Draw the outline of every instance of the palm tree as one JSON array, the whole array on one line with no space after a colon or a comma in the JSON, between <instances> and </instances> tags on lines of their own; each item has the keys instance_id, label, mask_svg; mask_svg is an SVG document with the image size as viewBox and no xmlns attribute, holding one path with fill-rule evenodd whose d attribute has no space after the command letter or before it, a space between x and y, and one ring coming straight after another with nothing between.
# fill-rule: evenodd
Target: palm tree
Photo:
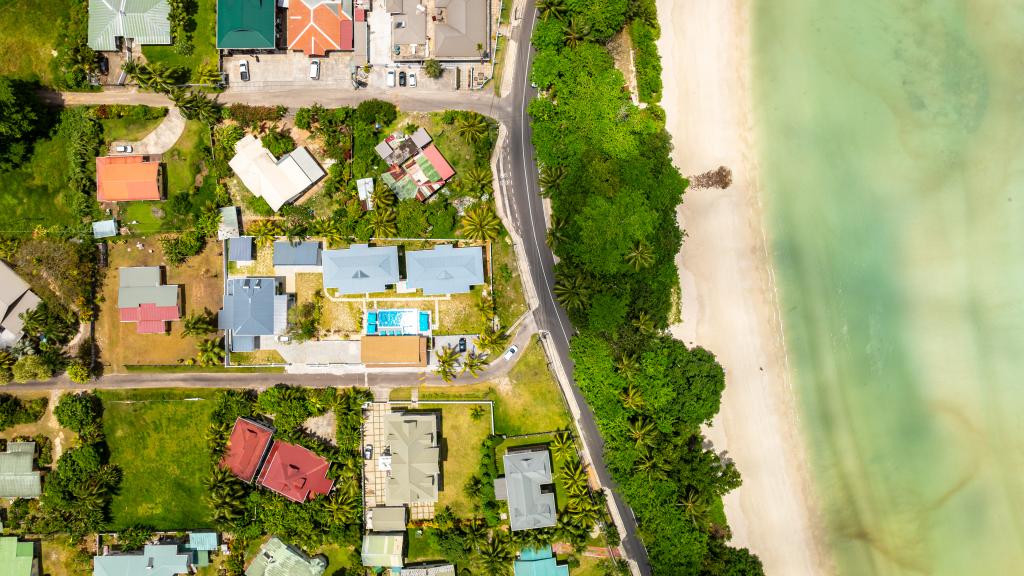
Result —
<instances>
[{"instance_id":1,"label":"palm tree","mask_svg":"<svg viewBox=\"0 0 1024 576\"><path fill-rule=\"evenodd\" d=\"M560 304L570 311L581 310L586 307L589 302L589 287L585 278L581 274L571 271L569 273L561 275L557 280L554 287L554 293Z\"/></svg>"},{"instance_id":2,"label":"palm tree","mask_svg":"<svg viewBox=\"0 0 1024 576\"><path fill-rule=\"evenodd\" d=\"M258 220L249 226L249 233L254 236L258 244L263 245L267 245L274 241L278 236L282 235L283 231L279 223L273 220Z\"/></svg>"},{"instance_id":3,"label":"palm tree","mask_svg":"<svg viewBox=\"0 0 1024 576\"><path fill-rule=\"evenodd\" d=\"M464 494L472 500L476 501L480 498L483 492L483 482L479 476L473 475L469 479L464 486L463 489Z\"/></svg>"},{"instance_id":4,"label":"palm tree","mask_svg":"<svg viewBox=\"0 0 1024 576\"><path fill-rule=\"evenodd\" d=\"M344 238L340 223L336 219L327 217L314 220L309 224L308 231L311 235L317 236L325 239L328 244L336 244L341 242Z\"/></svg>"},{"instance_id":5,"label":"palm tree","mask_svg":"<svg viewBox=\"0 0 1024 576\"><path fill-rule=\"evenodd\" d=\"M330 514L335 523L341 524L350 522L358 515L359 509L359 500L357 494L352 490L339 490L325 503L325 507Z\"/></svg>"},{"instance_id":6,"label":"palm tree","mask_svg":"<svg viewBox=\"0 0 1024 576\"><path fill-rule=\"evenodd\" d=\"M575 48L584 42L590 39L591 35L590 26L576 17L572 17L564 31L564 40L567 46L571 48Z\"/></svg>"},{"instance_id":7,"label":"palm tree","mask_svg":"<svg viewBox=\"0 0 1024 576\"><path fill-rule=\"evenodd\" d=\"M633 319L632 324L641 334L652 334L655 330L654 320L647 311L640 311L636 318Z\"/></svg>"},{"instance_id":8,"label":"palm tree","mask_svg":"<svg viewBox=\"0 0 1024 576\"><path fill-rule=\"evenodd\" d=\"M464 542L473 550L477 549L487 542L487 528L480 520L473 519L463 526L463 534Z\"/></svg>"},{"instance_id":9,"label":"palm tree","mask_svg":"<svg viewBox=\"0 0 1024 576\"><path fill-rule=\"evenodd\" d=\"M568 459L576 454L576 448L571 433L567 432L560 432L555 435L551 444L552 452L557 459L564 460Z\"/></svg>"},{"instance_id":10,"label":"palm tree","mask_svg":"<svg viewBox=\"0 0 1024 576\"><path fill-rule=\"evenodd\" d=\"M204 498L207 504L212 511L214 521L220 524L231 525L240 518L244 517L246 492L244 485L225 469L218 466L214 468L211 475L205 482L207 492Z\"/></svg>"},{"instance_id":11,"label":"palm tree","mask_svg":"<svg viewBox=\"0 0 1024 576\"><path fill-rule=\"evenodd\" d=\"M489 127L485 118L480 114L473 112L461 112L456 122L456 130L459 135L471 144L476 144L483 140L489 131Z\"/></svg>"},{"instance_id":12,"label":"palm tree","mask_svg":"<svg viewBox=\"0 0 1024 576\"><path fill-rule=\"evenodd\" d=\"M541 189L541 195L544 197L550 197L553 192L557 191L563 180L566 174L566 169L562 166L545 165L540 172L539 182Z\"/></svg>"},{"instance_id":13,"label":"palm tree","mask_svg":"<svg viewBox=\"0 0 1024 576\"><path fill-rule=\"evenodd\" d=\"M491 242L497 239L501 232L501 221L488 204L477 203L466 210L461 222L461 231L463 236L472 240L484 242Z\"/></svg>"},{"instance_id":14,"label":"palm tree","mask_svg":"<svg viewBox=\"0 0 1024 576\"><path fill-rule=\"evenodd\" d=\"M641 417L628 423L629 435L634 441L635 446L638 448L653 446L656 429L653 421L645 417Z\"/></svg>"},{"instance_id":15,"label":"palm tree","mask_svg":"<svg viewBox=\"0 0 1024 576\"><path fill-rule=\"evenodd\" d=\"M646 242L640 241L630 251L626 253L624 258L627 263L637 272L644 268L650 267L653 263L654 259L653 251L650 245Z\"/></svg>"},{"instance_id":16,"label":"palm tree","mask_svg":"<svg viewBox=\"0 0 1024 576\"><path fill-rule=\"evenodd\" d=\"M213 62L208 62L198 67L194 72L196 84L215 85L221 83L221 76L216 64Z\"/></svg>"},{"instance_id":17,"label":"palm tree","mask_svg":"<svg viewBox=\"0 0 1024 576\"><path fill-rule=\"evenodd\" d=\"M639 411L643 405L643 399L639 391L632 382L628 383L627 388L620 393L620 399L625 407L630 410Z\"/></svg>"},{"instance_id":18,"label":"palm tree","mask_svg":"<svg viewBox=\"0 0 1024 576\"><path fill-rule=\"evenodd\" d=\"M370 219L370 224L371 230L375 238L389 238L393 237L397 234L396 217L394 210L384 207L379 207L371 212Z\"/></svg>"},{"instance_id":19,"label":"palm tree","mask_svg":"<svg viewBox=\"0 0 1024 576\"><path fill-rule=\"evenodd\" d=\"M493 178L490 169L474 167L462 173L461 179L467 190L473 194L476 198L481 199L485 196L493 193Z\"/></svg>"},{"instance_id":20,"label":"palm tree","mask_svg":"<svg viewBox=\"0 0 1024 576\"><path fill-rule=\"evenodd\" d=\"M560 472L560 476L566 488L567 492L574 493L579 493L586 492L589 487L587 473L582 463L578 460L573 460L563 465Z\"/></svg>"},{"instance_id":21,"label":"palm tree","mask_svg":"<svg viewBox=\"0 0 1024 576\"><path fill-rule=\"evenodd\" d=\"M484 369L489 363L486 357L480 354L470 352L465 358L464 357L462 368L463 373L468 371L475 379L478 376L480 371Z\"/></svg>"},{"instance_id":22,"label":"palm tree","mask_svg":"<svg viewBox=\"0 0 1024 576\"><path fill-rule=\"evenodd\" d=\"M635 464L636 471L644 475L648 480L663 479L667 478L667 467L665 462L650 452L645 450L640 455Z\"/></svg>"},{"instance_id":23,"label":"palm tree","mask_svg":"<svg viewBox=\"0 0 1024 576\"><path fill-rule=\"evenodd\" d=\"M447 532L453 529L457 520L457 518L450 506L446 505L435 510L434 519L434 523L438 530L443 532Z\"/></svg>"},{"instance_id":24,"label":"palm tree","mask_svg":"<svg viewBox=\"0 0 1024 576\"><path fill-rule=\"evenodd\" d=\"M177 67L171 67L167 66L161 62L157 61L140 66L148 69L150 76L149 83L149 87L159 92L168 93L175 87L174 78L180 73L181 69Z\"/></svg>"},{"instance_id":25,"label":"palm tree","mask_svg":"<svg viewBox=\"0 0 1024 576\"><path fill-rule=\"evenodd\" d=\"M182 326L184 335L189 336L199 336L214 333L217 329L216 319L209 310L205 310L203 314L194 314L186 316L183 320Z\"/></svg>"},{"instance_id":26,"label":"palm tree","mask_svg":"<svg viewBox=\"0 0 1024 576\"><path fill-rule=\"evenodd\" d=\"M566 220L562 217L556 214L552 214L551 225L547 235L547 244L552 250L556 250L558 246L564 243L567 239L566 232Z\"/></svg>"},{"instance_id":27,"label":"palm tree","mask_svg":"<svg viewBox=\"0 0 1024 576\"><path fill-rule=\"evenodd\" d=\"M453 347L446 347L437 353L437 372L444 382L449 382L456 377L455 367L455 363L458 358L458 353Z\"/></svg>"},{"instance_id":28,"label":"palm tree","mask_svg":"<svg viewBox=\"0 0 1024 576\"><path fill-rule=\"evenodd\" d=\"M556 19L561 20L567 12L567 8L565 4L564 0L538 0L537 5L538 12L543 20L548 20L549 17L553 17Z\"/></svg>"},{"instance_id":29,"label":"palm tree","mask_svg":"<svg viewBox=\"0 0 1024 576\"><path fill-rule=\"evenodd\" d=\"M198 365L205 367L210 367L218 365L222 363L224 359L224 350L219 339L207 339L197 343L197 355L195 360Z\"/></svg>"},{"instance_id":30,"label":"palm tree","mask_svg":"<svg viewBox=\"0 0 1024 576\"><path fill-rule=\"evenodd\" d=\"M397 203L397 197L392 189L381 180L379 178L372 195L373 207L376 208L394 208Z\"/></svg>"},{"instance_id":31,"label":"palm tree","mask_svg":"<svg viewBox=\"0 0 1024 576\"><path fill-rule=\"evenodd\" d=\"M709 508L706 501L698 491L692 488L688 488L682 496L677 504L682 510L684 515L695 527L700 528L707 525L709 514Z\"/></svg>"},{"instance_id":32,"label":"palm tree","mask_svg":"<svg viewBox=\"0 0 1024 576\"><path fill-rule=\"evenodd\" d=\"M198 91L187 92L183 91L174 91L170 93L175 103L180 109L183 116L187 119L194 120L198 120L209 125L214 125L219 121L221 116L219 106L213 99Z\"/></svg>"},{"instance_id":33,"label":"palm tree","mask_svg":"<svg viewBox=\"0 0 1024 576\"><path fill-rule=\"evenodd\" d=\"M487 574L495 576L505 576L509 574L511 563L513 556L507 542L500 532L496 532L491 538L483 543L479 550L481 566Z\"/></svg>"},{"instance_id":34,"label":"palm tree","mask_svg":"<svg viewBox=\"0 0 1024 576\"><path fill-rule=\"evenodd\" d=\"M488 326L476 339L476 343L478 347L492 352L502 349L508 341L510 336L505 332L492 326Z\"/></svg>"},{"instance_id":35,"label":"palm tree","mask_svg":"<svg viewBox=\"0 0 1024 576\"><path fill-rule=\"evenodd\" d=\"M223 452L226 447L226 443L232 427L229 423L223 422L211 422L207 429L206 440L211 452L214 456L219 457Z\"/></svg>"},{"instance_id":36,"label":"palm tree","mask_svg":"<svg viewBox=\"0 0 1024 576\"><path fill-rule=\"evenodd\" d=\"M14 356L6 349L0 349L0 370L9 369L13 366L16 360Z\"/></svg>"},{"instance_id":37,"label":"palm tree","mask_svg":"<svg viewBox=\"0 0 1024 576\"><path fill-rule=\"evenodd\" d=\"M636 376L639 371L639 363L634 355L626 354L621 354L614 362L614 366L617 372L627 380L631 380Z\"/></svg>"}]
</instances>

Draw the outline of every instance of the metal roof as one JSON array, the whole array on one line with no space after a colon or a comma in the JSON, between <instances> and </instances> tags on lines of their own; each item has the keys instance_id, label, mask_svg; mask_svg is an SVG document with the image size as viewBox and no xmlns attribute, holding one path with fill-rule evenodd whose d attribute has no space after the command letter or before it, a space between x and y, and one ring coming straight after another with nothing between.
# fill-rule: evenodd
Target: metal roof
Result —
<instances>
[{"instance_id":1,"label":"metal roof","mask_svg":"<svg viewBox=\"0 0 1024 576\"><path fill-rule=\"evenodd\" d=\"M119 269L118 308L135 308L145 304L152 304L158 307L165 307L178 306L179 285L162 285L161 267L125 267Z\"/></svg>"},{"instance_id":2,"label":"metal roof","mask_svg":"<svg viewBox=\"0 0 1024 576\"><path fill-rule=\"evenodd\" d=\"M405 530L407 525L407 509L403 506L386 507L385 506L371 508L369 514L373 532L392 532Z\"/></svg>"},{"instance_id":3,"label":"metal roof","mask_svg":"<svg viewBox=\"0 0 1024 576\"><path fill-rule=\"evenodd\" d=\"M29 285L4 263L0 260L0 347L16 343L21 337L24 323L20 315L36 306L40 300L34 293L29 290Z\"/></svg>"},{"instance_id":4,"label":"metal roof","mask_svg":"<svg viewBox=\"0 0 1024 576\"><path fill-rule=\"evenodd\" d=\"M7 447L7 451L0 454L0 497L9 498L38 498L41 492L40 471L33 471L33 465L35 446L34 442L10 442Z\"/></svg>"},{"instance_id":5,"label":"metal roof","mask_svg":"<svg viewBox=\"0 0 1024 576\"><path fill-rule=\"evenodd\" d=\"M558 564L550 546L545 546L541 548L525 548L521 551L519 559L515 560L513 566L515 576L569 576L569 569L566 564Z\"/></svg>"},{"instance_id":6,"label":"metal roof","mask_svg":"<svg viewBox=\"0 0 1024 576\"><path fill-rule=\"evenodd\" d=\"M456 576L455 567L451 564L431 564L433 565L410 567L404 567L401 572L401 576Z\"/></svg>"},{"instance_id":7,"label":"metal roof","mask_svg":"<svg viewBox=\"0 0 1024 576\"><path fill-rule=\"evenodd\" d=\"M246 576L318 576L324 573L327 564L320 556L310 559L301 550L285 543L276 537L272 537L261 547L259 552L245 571Z\"/></svg>"},{"instance_id":8,"label":"metal roof","mask_svg":"<svg viewBox=\"0 0 1024 576\"><path fill-rule=\"evenodd\" d=\"M366 244L355 244L346 249L334 250L324 250L323 255L323 277L324 287L336 289L340 294L360 294L384 291L387 285L397 284L399 276L398 250L396 246L382 246L370 247Z\"/></svg>"},{"instance_id":9,"label":"metal roof","mask_svg":"<svg viewBox=\"0 0 1024 576\"><path fill-rule=\"evenodd\" d=\"M231 332L233 336L275 335L275 306L280 305L280 301L275 299L277 283L276 279L267 277L256 278L234 278L228 280L224 300L224 306L219 315L219 324L220 328ZM241 351L234 341L231 350Z\"/></svg>"},{"instance_id":10,"label":"metal roof","mask_svg":"<svg viewBox=\"0 0 1024 576\"><path fill-rule=\"evenodd\" d=\"M30 542L19 542L17 537L0 537L0 576L32 576L39 573L34 570L37 563L34 553L34 544Z\"/></svg>"},{"instance_id":11,"label":"metal roof","mask_svg":"<svg viewBox=\"0 0 1024 576\"><path fill-rule=\"evenodd\" d=\"M394 533L369 533L364 535L361 550L362 562L364 566L373 567L399 567L403 566L402 551L405 532L396 532Z\"/></svg>"},{"instance_id":12,"label":"metal roof","mask_svg":"<svg viewBox=\"0 0 1024 576\"><path fill-rule=\"evenodd\" d=\"M177 545L146 545L142 554L94 556L94 576L137 576L141 575L152 576L170 576L189 573L189 554L179 553Z\"/></svg>"},{"instance_id":13,"label":"metal roof","mask_svg":"<svg viewBox=\"0 0 1024 576\"><path fill-rule=\"evenodd\" d=\"M217 0L217 47L221 49L275 49L275 0Z\"/></svg>"},{"instance_id":14,"label":"metal roof","mask_svg":"<svg viewBox=\"0 0 1024 576\"><path fill-rule=\"evenodd\" d=\"M405 255L406 267L407 287L411 289L422 288L425 295L462 293L469 292L471 286L484 284L482 248L478 247L455 248L451 245L438 245L433 250L407 251Z\"/></svg>"},{"instance_id":15,"label":"metal roof","mask_svg":"<svg viewBox=\"0 0 1024 576\"><path fill-rule=\"evenodd\" d=\"M428 132L423 128L419 127L410 137L415 145L422 148L428 145L432 140L432 139Z\"/></svg>"},{"instance_id":16,"label":"metal roof","mask_svg":"<svg viewBox=\"0 0 1024 576\"><path fill-rule=\"evenodd\" d=\"M96 51L112 51L116 49L115 37L133 38L136 44L171 44L171 35L169 19L169 5L167 0L89 0L88 46Z\"/></svg>"},{"instance_id":17,"label":"metal roof","mask_svg":"<svg viewBox=\"0 0 1024 576\"><path fill-rule=\"evenodd\" d=\"M94 222L92 224L93 236L98 239L116 236L118 233L116 222L117 221L112 219L110 220L106 220Z\"/></svg>"},{"instance_id":18,"label":"metal roof","mask_svg":"<svg viewBox=\"0 0 1024 576\"><path fill-rule=\"evenodd\" d=\"M292 243L287 241L278 241L273 243L273 266L319 266L321 263L320 246L320 242L316 241L305 241L296 243Z\"/></svg>"},{"instance_id":19,"label":"metal roof","mask_svg":"<svg viewBox=\"0 0 1024 576\"><path fill-rule=\"evenodd\" d=\"M489 51L489 0L435 0L435 10L438 16L434 23L434 47L432 56L443 58L474 59L481 57L484 51Z\"/></svg>"},{"instance_id":20,"label":"metal roof","mask_svg":"<svg viewBox=\"0 0 1024 576\"><path fill-rule=\"evenodd\" d=\"M552 484L552 473L550 456L547 448L535 448L506 453L503 458L511 530L515 531L553 526L557 524L557 511L553 487L544 488Z\"/></svg>"},{"instance_id":21,"label":"metal roof","mask_svg":"<svg viewBox=\"0 0 1024 576\"><path fill-rule=\"evenodd\" d=\"M391 452L391 474L388 480L385 502L389 506L436 502L438 498L438 491L440 472L440 453L438 431L438 415L433 413L400 412L388 414L384 420L387 444Z\"/></svg>"},{"instance_id":22,"label":"metal roof","mask_svg":"<svg viewBox=\"0 0 1024 576\"><path fill-rule=\"evenodd\" d=\"M231 238L227 240L228 246L228 260L234 262L250 262L254 260L254 237L250 236L241 236L237 238Z\"/></svg>"},{"instance_id":23,"label":"metal roof","mask_svg":"<svg viewBox=\"0 0 1024 576\"><path fill-rule=\"evenodd\" d=\"M218 549L218 536L216 532L188 532L188 548L195 550L208 551L213 551Z\"/></svg>"},{"instance_id":24,"label":"metal roof","mask_svg":"<svg viewBox=\"0 0 1024 576\"><path fill-rule=\"evenodd\" d=\"M237 238L240 234L240 228L238 216L238 209L234 206L220 208L221 219L218 228L218 240L225 240L231 238Z\"/></svg>"}]
</instances>

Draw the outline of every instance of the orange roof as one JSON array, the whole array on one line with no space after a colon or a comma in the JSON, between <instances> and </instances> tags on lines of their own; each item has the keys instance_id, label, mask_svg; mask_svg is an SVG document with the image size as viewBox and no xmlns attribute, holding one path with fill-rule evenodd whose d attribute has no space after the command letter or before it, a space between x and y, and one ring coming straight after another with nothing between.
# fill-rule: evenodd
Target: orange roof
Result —
<instances>
[{"instance_id":1,"label":"orange roof","mask_svg":"<svg viewBox=\"0 0 1024 576\"><path fill-rule=\"evenodd\" d=\"M329 50L353 50L353 26L351 15L345 13L342 7L342 2L335 0L293 0L289 5L287 13L287 36L289 49L301 51L309 55L325 55Z\"/></svg>"},{"instance_id":2,"label":"orange roof","mask_svg":"<svg viewBox=\"0 0 1024 576\"><path fill-rule=\"evenodd\" d=\"M361 361L369 367L421 367L427 365L426 337L411 335L401 336L364 336L361 340Z\"/></svg>"},{"instance_id":3,"label":"orange roof","mask_svg":"<svg viewBox=\"0 0 1024 576\"><path fill-rule=\"evenodd\" d=\"M143 156L118 156L114 157L100 157L96 158L97 166L97 197L100 202L110 202L144 200L161 200L158 180L159 162L151 161L144 161Z\"/></svg>"}]
</instances>

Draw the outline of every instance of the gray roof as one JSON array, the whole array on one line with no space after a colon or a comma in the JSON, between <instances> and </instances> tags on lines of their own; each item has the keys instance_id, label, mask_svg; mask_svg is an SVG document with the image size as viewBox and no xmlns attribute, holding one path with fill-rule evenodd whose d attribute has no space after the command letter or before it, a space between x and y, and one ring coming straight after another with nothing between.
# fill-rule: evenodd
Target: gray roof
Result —
<instances>
[{"instance_id":1,"label":"gray roof","mask_svg":"<svg viewBox=\"0 0 1024 576\"><path fill-rule=\"evenodd\" d=\"M435 0L436 11L444 14L444 19L435 21L434 28L434 49L432 55L441 58L471 59L480 57L483 52L477 49L477 44L481 45L484 51L489 51L489 0Z\"/></svg>"},{"instance_id":2,"label":"gray roof","mask_svg":"<svg viewBox=\"0 0 1024 576\"><path fill-rule=\"evenodd\" d=\"M234 206L220 208L221 219L218 228L218 239L223 240L240 237L240 228L238 216L238 209Z\"/></svg>"},{"instance_id":3,"label":"gray roof","mask_svg":"<svg viewBox=\"0 0 1024 576\"><path fill-rule=\"evenodd\" d=\"M249 336L233 335L230 344L230 348L232 352L252 352L257 350L257 337Z\"/></svg>"},{"instance_id":4,"label":"gray roof","mask_svg":"<svg viewBox=\"0 0 1024 576\"><path fill-rule=\"evenodd\" d=\"M249 262L254 260L254 237L250 236L241 236L237 238L232 238L227 240L228 246L228 257L229 261L238 262Z\"/></svg>"},{"instance_id":5,"label":"gray roof","mask_svg":"<svg viewBox=\"0 0 1024 576\"><path fill-rule=\"evenodd\" d=\"M222 309L219 316L220 328L230 332L235 339L239 336L275 335L275 308L280 305L280 300L275 298L277 285L276 279L268 277L258 277L256 278L234 278L228 280ZM237 347L237 342L233 343L232 350L241 351Z\"/></svg>"},{"instance_id":6,"label":"gray roof","mask_svg":"<svg viewBox=\"0 0 1024 576\"><path fill-rule=\"evenodd\" d=\"M285 156L291 157L311 182L316 182L326 174L323 169L305 147L299 147Z\"/></svg>"},{"instance_id":7,"label":"gray roof","mask_svg":"<svg viewBox=\"0 0 1024 576\"><path fill-rule=\"evenodd\" d=\"M294 244L286 241L279 241L273 243L273 266L319 266L321 263L320 246L320 242L316 241L305 241Z\"/></svg>"},{"instance_id":8,"label":"gray roof","mask_svg":"<svg viewBox=\"0 0 1024 576\"><path fill-rule=\"evenodd\" d=\"M100 51L112 51L116 49L115 37L133 38L136 44L171 44L171 36L169 19L169 5L167 0L89 0L88 44L92 49Z\"/></svg>"},{"instance_id":9,"label":"gray roof","mask_svg":"<svg viewBox=\"0 0 1024 576\"><path fill-rule=\"evenodd\" d=\"M246 576L319 576L324 573L328 562L318 556L311 559L299 549L285 543L276 537L272 537L261 547L259 552L245 571Z\"/></svg>"},{"instance_id":10,"label":"gray roof","mask_svg":"<svg viewBox=\"0 0 1024 576\"><path fill-rule=\"evenodd\" d=\"M17 342L21 337L24 323L20 316L25 312L34 308L40 301L36 295L29 290L29 285L4 263L0 261L0 347Z\"/></svg>"},{"instance_id":11,"label":"gray roof","mask_svg":"<svg viewBox=\"0 0 1024 576\"><path fill-rule=\"evenodd\" d=\"M365 244L357 244L341 250L324 250L323 255L323 280L325 288L333 288L342 294L363 294L383 291L387 285L395 285L399 279L398 249L394 246L386 246L370 247Z\"/></svg>"},{"instance_id":12,"label":"gray roof","mask_svg":"<svg viewBox=\"0 0 1024 576\"><path fill-rule=\"evenodd\" d=\"M513 531L547 527L557 525L557 512L552 476L551 460L547 448L535 448L506 453L503 458L510 522Z\"/></svg>"},{"instance_id":13,"label":"gray roof","mask_svg":"<svg viewBox=\"0 0 1024 576\"><path fill-rule=\"evenodd\" d=\"M393 151L393 150L389 143L385 140L386 141L382 141L375 146L375 151L383 160L387 161L390 157Z\"/></svg>"},{"instance_id":14,"label":"gray roof","mask_svg":"<svg viewBox=\"0 0 1024 576\"><path fill-rule=\"evenodd\" d=\"M7 498L38 498L41 492L40 471L33 471L33 463L35 448L34 442L10 442L7 447L7 451L0 454L0 497Z\"/></svg>"},{"instance_id":15,"label":"gray roof","mask_svg":"<svg viewBox=\"0 0 1024 576\"><path fill-rule=\"evenodd\" d=\"M428 132L424 128L420 127L410 136L414 144L419 147L422 148L428 145L432 140L432 139Z\"/></svg>"},{"instance_id":16,"label":"gray roof","mask_svg":"<svg viewBox=\"0 0 1024 576\"><path fill-rule=\"evenodd\" d=\"M190 554L179 553L177 545L151 545L145 545L143 554L109 555L94 557L94 576L170 576L188 573Z\"/></svg>"},{"instance_id":17,"label":"gray roof","mask_svg":"<svg viewBox=\"0 0 1024 576\"><path fill-rule=\"evenodd\" d=\"M177 306L178 302L179 285L162 285L161 267L125 267L119 269L119 275L118 308L134 308L144 304L153 304L160 307Z\"/></svg>"},{"instance_id":18,"label":"gray roof","mask_svg":"<svg viewBox=\"0 0 1024 576\"><path fill-rule=\"evenodd\" d=\"M98 239L116 236L118 233L116 221L112 219L108 220L98 221L92 223L93 236Z\"/></svg>"},{"instance_id":19,"label":"gray roof","mask_svg":"<svg viewBox=\"0 0 1024 576\"><path fill-rule=\"evenodd\" d=\"M402 531L406 529L407 523L407 518L406 507L402 506L386 507L375 507L370 509L370 515L372 526L372 531L377 532L387 532Z\"/></svg>"},{"instance_id":20,"label":"gray roof","mask_svg":"<svg viewBox=\"0 0 1024 576\"><path fill-rule=\"evenodd\" d=\"M418 0L402 0L401 13L393 13L392 20L392 44L404 45L411 44L425 44L427 32L427 12L417 10Z\"/></svg>"},{"instance_id":21,"label":"gray roof","mask_svg":"<svg viewBox=\"0 0 1024 576\"><path fill-rule=\"evenodd\" d=\"M404 412L388 414L385 418L385 430L391 454L391 472L388 481L385 502L388 506L436 502L438 498L438 488L440 472L439 460L440 454L438 431L438 415L431 413L419 413Z\"/></svg>"},{"instance_id":22,"label":"gray roof","mask_svg":"<svg viewBox=\"0 0 1024 576\"><path fill-rule=\"evenodd\" d=\"M471 286L484 284L482 248L478 247L455 248L450 245L438 245L433 250L407 251L405 255L406 267L407 287L411 289L422 288L425 295L463 293L468 292Z\"/></svg>"}]
</instances>

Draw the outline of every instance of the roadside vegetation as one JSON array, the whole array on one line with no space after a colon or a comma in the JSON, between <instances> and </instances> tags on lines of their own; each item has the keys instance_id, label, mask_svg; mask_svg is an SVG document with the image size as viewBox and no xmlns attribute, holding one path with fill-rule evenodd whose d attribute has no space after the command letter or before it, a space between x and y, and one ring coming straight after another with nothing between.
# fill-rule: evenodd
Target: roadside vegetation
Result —
<instances>
[{"instance_id":1,"label":"roadside vegetation","mask_svg":"<svg viewBox=\"0 0 1024 576\"><path fill-rule=\"evenodd\" d=\"M718 409L725 375L712 354L700 348L689 349L666 333L674 288L678 281L674 259L682 240L674 213L687 183L671 164L671 141L664 127L663 112L654 105L642 110L632 105L623 89L624 81L603 44L631 21L647 27L655 23L654 0L585 2L578 0L543 0L533 41L538 50L531 77L545 95L530 104L534 142L542 169L541 185L552 202L553 214L549 242L559 259L555 294L581 332L570 345L577 382L594 411L605 442L605 459L624 496L633 509L655 573L761 574L760 562L746 550L727 547L729 530L721 510L721 496L740 485L740 477L732 463L706 447L699 427L710 422ZM645 97L649 102L659 89L641 74ZM651 37L641 35L641 52L650 48Z\"/></svg>"}]
</instances>

